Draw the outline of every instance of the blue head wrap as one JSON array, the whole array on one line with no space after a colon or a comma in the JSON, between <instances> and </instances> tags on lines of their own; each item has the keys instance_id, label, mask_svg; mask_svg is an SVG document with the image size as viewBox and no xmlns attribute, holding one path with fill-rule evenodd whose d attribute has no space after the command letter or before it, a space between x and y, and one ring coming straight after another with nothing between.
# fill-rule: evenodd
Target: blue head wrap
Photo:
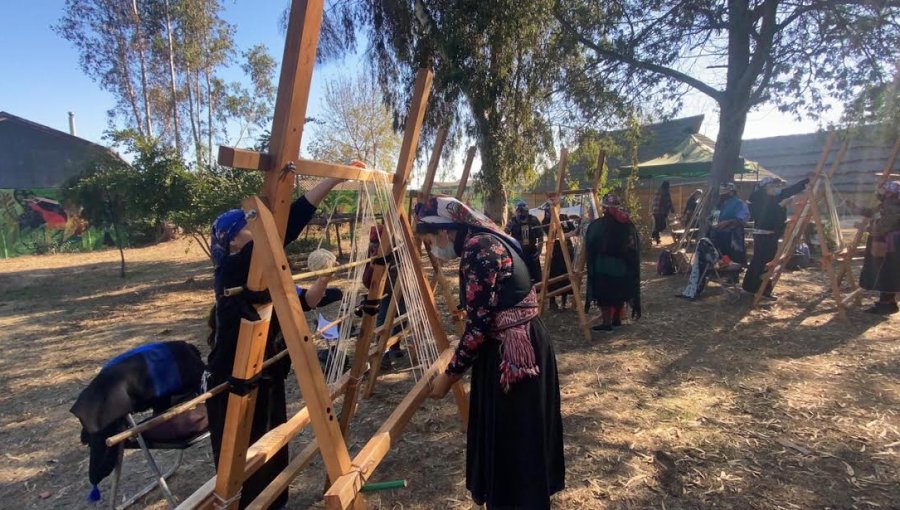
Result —
<instances>
[{"instance_id":1,"label":"blue head wrap","mask_svg":"<svg viewBox=\"0 0 900 510\"><path fill-rule=\"evenodd\" d=\"M239 209L232 209L220 215L213 223L210 244L211 253L216 266L220 266L230 251L230 243L234 238L247 224L243 210Z\"/></svg>"}]
</instances>

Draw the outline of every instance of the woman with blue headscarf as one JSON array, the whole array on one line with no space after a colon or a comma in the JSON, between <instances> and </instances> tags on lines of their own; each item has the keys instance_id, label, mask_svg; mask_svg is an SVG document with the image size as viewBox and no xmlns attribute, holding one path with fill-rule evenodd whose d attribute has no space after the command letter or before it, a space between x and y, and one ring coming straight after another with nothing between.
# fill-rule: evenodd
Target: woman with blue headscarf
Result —
<instances>
[{"instance_id":1,"label":"woman with blue headscarf","mask_svg":"<svg viewBox=\"0 0 900 510\"><path fill-rule=\"evenodd\" d=\"M255 292L245 289L235 296L224 296L225 289L246 286L252 257L253 240L242 209L232 209L220 215L213 224L210 246L215 265L214 282L216 305L210 322L214 328L208 360L206 387L213 387L229 380L233 368L241 319L256 321L260 319L253 305L270 302L269 291ZM284 380L290 368L290 360L286 359L262 372L257 388L256 405L252 422L250 442L254 442L269 430L286 421L287 417ZM325 196L342 179L330 178L323 181L291 204L284 241L285 246L296 239L312 218L318 205ZM245 482L241 493L240 508L246 507L288 465L288 449L286 445ZM219 456L227 409L228 393L222 393L206 401L214 457L218 466ZM313 308L326 300L340 299L338 289L327 289L328 278L322 278L299 296L304 309ZM279 331L277 316L273 316L269 330L265 358L272 357L284 348L275 342ZM273 504L271 508L283 508L287 501L287 490Z\"/></svg>"},{"instance_id":2,"label":"woman with blue headscarf","mask_svg":"<svg viewBox=\"0 0 900 510\"><path fill-rule=\"evenodd\" d=\"M466 485L476 503L489 508L549 509L551 495L563 489L565 474L559 385L553 345L538 315L538 304L521 246L486 217L452 198L436 197L418 210L417 231L435 256L444 261L460 258L459 278L461 303L465 305L466 323L465 330L447 370L432 381L431 398L441 399L468 369L472 369L469 418L467 432Z\"/></svg>"}]
</instances>

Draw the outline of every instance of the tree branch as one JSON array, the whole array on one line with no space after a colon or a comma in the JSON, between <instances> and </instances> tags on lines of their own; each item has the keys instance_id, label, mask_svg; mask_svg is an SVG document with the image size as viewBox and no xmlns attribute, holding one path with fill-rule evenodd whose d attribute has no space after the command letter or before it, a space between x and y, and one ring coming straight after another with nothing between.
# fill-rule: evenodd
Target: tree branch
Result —
<instances>
[{"instance_id":1,"label":"tree branch","mask_svg":"<svg viewBox=\"0 0 900 510\"><path fill-rule=\"evenodd\" d=\"M640 60L635 57L604 48L590 39L581 34L560 12L553 13L558 21L583 44L599 55L642 69L659 74L686 84L705 94L717 102L722 102L723 92L691 76L671 68L651 62Z\"/></svg>"}]
</instances>

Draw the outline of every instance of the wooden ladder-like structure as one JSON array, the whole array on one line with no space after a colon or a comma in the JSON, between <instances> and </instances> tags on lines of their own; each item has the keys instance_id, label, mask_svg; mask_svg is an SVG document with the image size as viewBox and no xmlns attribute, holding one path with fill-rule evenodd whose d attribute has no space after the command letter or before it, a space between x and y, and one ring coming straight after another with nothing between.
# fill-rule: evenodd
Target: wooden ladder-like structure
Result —
<instances>
[{"instance_id":1,"label":"wooden ladder-like structure","mask_svg":"<svg viewBox=\"0 0 900 510\"><path fill-rule=\"evenodd\" d=\"M830 227L832 235L838 245L838 254L842 249L842 236L840 226L833 220L837 218L836 205L831 190L831 178L839 167L849 147L849 142L845 142L839 150L829 170L823 173L836 138L832 132L828 138L805 191L796 205L794 212L787 222L785 238L780 245L775 257L767 266L767 271L762 277L762 282L753 299L752 306L757 306L762 299L766 290L776 285L793 255L809 223L815 226L821 249L821 265L828 275L832 296L837 306L838 314L842 319L846 319L846 304L841 292L840 281L834 267L835 255L828 246L828 237L826 233L826 226ZM821 202L824 202L830 222L828 226L820 211Z\"/></svg>"},{"instance_id":2,"label":"wooden ladder-like structure","mask_svg":"<svg viewBox=\"0 0 900 510\"><path fill-rule=\"evenodd\" d=\"M582 278L586 273L586 254L583 248L574 261L566 247L566 238L559 218L562 197L566 195L589 194L594 211L599 211L597 194L602 175L602 169L605 162L605 152L600 151L597 170L592 187L588 189L563 190L567 168L568 150L562 147L560 157L555 200L551 200L549 230L545 248L544 264L542 268L542 279L539 285L539 313L543 314L546 300L555 296L572 292L574 305L579 318L579 325L586 341L591 339L590 324L584 309L584 296L582 292ZM565 274L550 278L550 271L553 260L554 242L559 241L566 269ZM552 291L548 290L550 285L567 281L567 285Z\"/></svg>"},{"instance_id":3,"label":"wooden ladder-like structure","mask_svg":"<svg viewBox=\"0 0 900 510\"><path fill-rule=\"evenodd\" d=\"M366 508L361 489L428 394L430 376L444 370L454 352L441 324L430 287L416 253L412 254L415 279L423 291L423 306L441 355L357 455L351 459L346 440L363 375L370 357L375 317L367 316L363 319L350 374L329 388L316 355L312 332L301 309L283 249L283 241L294 184L293 174L364 181L384 178L384 174L355 167L298 159L323 12L323 0L292 0L270 144L269 154L224 147L219 150L220 165L266 172L261 197L248 198L243 205L254 240L253 252L247 287L253 290L269 290L273 303L256 307L261 320L241 322L232 375L237 380L251 380L261 372L269 324L274 309L277 315L306 407L252 445L248 444L257 391L230 394L217 475L186 500L179 508L237 508L243 482L309 424L316 438L291 460L290 464L252 504L250 508L266 508L320 452L331 484L325 496L326 508ZM413 164L432 81L432 71L425 69L418 71L392 190L394 202L400 210ZM382 295L386 276L385 266L375 266L368 297L375 300ZM452 389L463 425L467 420L467 397L459 383ZM407 247L417 246L407 215L401 210L401 237ZM333 400L343 395L343 405L339 416Z\"/></svg>"},{"instance_id":4,"label":"wooden ladder-like structure","mask_svg":"<svg viewBox=\"0 0 900 510\"><path fill-rule=\"evenodd\" d=\"M836 259L840 266L837 276L837 280L839 284L846 278L852 289L850 293L843 298L843 305L848 306L851 302L856 306L860 306L862 297L863 289L859 288L856 279L852 273L852 261L857 258L860 250L865 251L863 240L871 226L872 218L864 217L861 222L857 224L857 229L850 243L842 250L836 253ZM876 192L886 182L891 178L893 169L900 149L900 138L894 144L892 151L884 168L878 175L875 188Z\"/></svg>"}]
</instances>

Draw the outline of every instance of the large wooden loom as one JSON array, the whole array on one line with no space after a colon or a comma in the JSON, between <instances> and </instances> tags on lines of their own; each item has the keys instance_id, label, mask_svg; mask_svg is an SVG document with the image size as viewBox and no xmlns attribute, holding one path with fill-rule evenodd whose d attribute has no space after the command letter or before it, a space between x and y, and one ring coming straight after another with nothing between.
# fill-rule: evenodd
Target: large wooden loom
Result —
<instances>
[{"instance_id":1,"label":"large wooden loom","mask_svg":"<svg viewBox=\"0 0 900 510\"><path fill-rule=\"evenodd\" d=\"M582 332L586 341L591 339L590 323L585 312L581 287L582 278L586 273L586 251L583 246L574 261L567 250L565 236L559 217L562 197L566 195L589 195L593 211L599 211L598 193L605 162L605 151L600 151L592 187L587 189L563 190L567 168L568 152L567 148L561 148L555 200L551 198L550 220L548 236L544 249L545 255L542 271L542 281L538 284L539 300L539 312L543 314L546 300L560 294L571 292ZM550 278L550 271L553 258L554 241L559 241L566 268L565 274ZM568 283L563 287L550 292L549 285L568 280Z\"/></svg>"},{"instance_id":2,"label":"large wooden loom","mask_svg":"<svg viewBox=\"0 0 900 510\"><path fill-rule=\"evenodd\" d=\"M315 456L321 452L330 484L324 500L328 508L366 508L360 491L429 392L429 377L445 368L452 354L449 340L441 327L431 289L420 264L413 263L415 278L423 292L423 306L441 355L357 455L352 460L345 440L355 408L359 387L369 356L376 318L367 315L363 320L350 373L332 388L327 387L312 341L313 334L302 313L282 246L293 188L293 174L364 181L380 178L380 174L354 167L298 159L323 11L323 0L292 0L269 154L220 147L219 163L231 167L266 171L261 198L253 197L243 203L254 238L253 255L247 287L254 290L269 289L273 303L257 307L261 321L242 321L236 352L233 378L250 381L261 371L270 317L276 311L306 408L249 446L250 423L255 405L255 389L244 395L229 394L227 416L217 476L180 505L184 508L237 508L242 482L310 423L316 439L294 457L285 471L254 501L250 508L265 508ZM418 72L393 186L393 200L400 206L415 156L432 79L430 69ZM386 277L385 267L376 265L368 295L371 300L382 296ZM464 425L468 417L465 390L458 383L452 390ZM417 246L408 218L401 212L401 235L406 246ZM337 418L333 398L344 395L341 413Z\"/></svg>"},{"instance_id":3,"label":"large wooden loom","mask_svg":"<svg viewBox=\"0 0 900 510\"><path fill-rule=\"evenodd\" d=\"M868 229L869 220L862 221L850 243L845 245L837 213L837 206L832 192L831 179L841 165L851 142L845 141L838 151L828 171L823 171L835 140L833 132L827 140L806 190L787 223L784 239L780 245L775 257L767 266L767 271L762 277L762 282L752 301L752 307L757 306L768 288L775 285L792 257L806 227L811 223L815 226L821 249L821 265L828 275L832 297L836 304L839 318L847 319L847 307L853 304L859 306L863 292L853 275L851 265L859 250L859 246ZM876 190L889 178L900 147L900 141L896 141L887 162L876 183ZM831 233L838 245L833 252L828 245L827 233ZM847 295L843 295L841 286L845 278L851 290ZM824 218L819 207L824 204L828 215Z\"/></svg>"}]
</instances>

